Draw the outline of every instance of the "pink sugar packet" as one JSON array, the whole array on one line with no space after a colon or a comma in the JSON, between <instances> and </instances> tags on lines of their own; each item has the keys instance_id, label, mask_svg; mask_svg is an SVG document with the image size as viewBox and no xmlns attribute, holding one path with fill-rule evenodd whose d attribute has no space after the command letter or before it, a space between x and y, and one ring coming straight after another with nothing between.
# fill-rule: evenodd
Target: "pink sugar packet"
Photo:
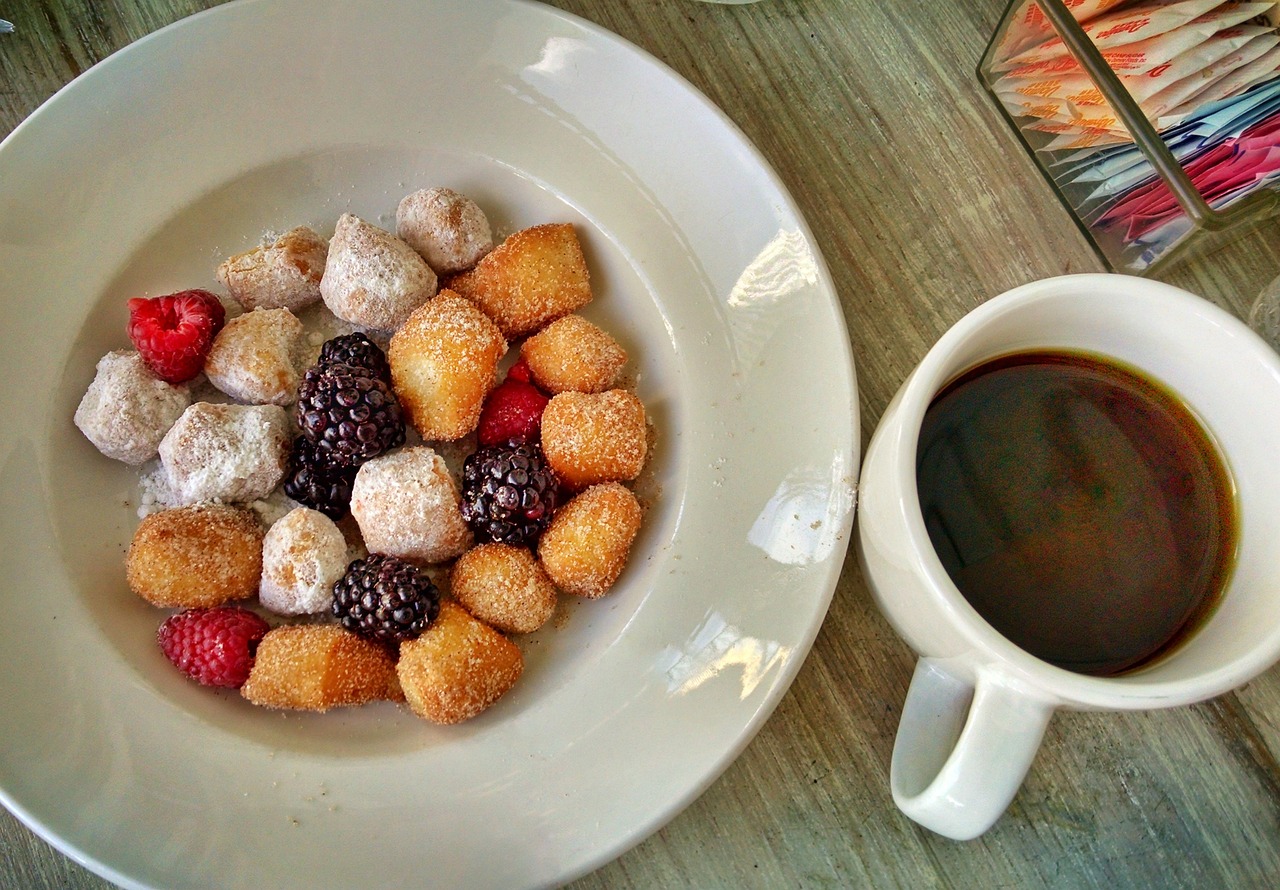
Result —
<instances>
[{"instance_id":1,"label":"pink sugar packet","mask_svg":"<svg viewBox=\"0 0 1280 890\"><path fill-rule=\"evenodd\" d=\"M1141 215L1154 216L1169 208L1178 208L1177 200L1163 179L1156 179L1131 191L1108 207L1095 220L1097 226L1107 228L1123 222L1131 225L1132 220ZM1195 185L1197 177L1203 178L1207 171L1220 168L1239 152L1234 143L1229 141L1219 144L1184 166L1184 170Z\"/></svg>"},{"instance_id":2,"label":"pink sugar packet","mask_svg":"<svg viewBox=\"0 0 1280 890\"><path fill-rule=\"evenodd\" d=\"M1260 188L1267 187L1280 176L1280 114L1274 114L1246 130L1240 138L1221 143L1184 165L1184 170L1206 202L1215 207L1222 207ZM1183 212L1175 197L1163 180L1155 180L1128 193L1098 216L1094 224L1102 229L1124 224L1127 239L1134 242Z\"/></svg>"},{"instance_id":3,"label":"pink sugar packet","mask_svg":"<svg viewBox=\"0 0 1280 890\"><path fill-rule=\"evenodd\" d=\"M1247 146L1260 142L1280 143L1280 77L1240 96L1218 101L1198 110L1192 119L1165 134L1166 146L1178 164L1188 164L1218 143L1237 139ZM1131 144L1120 149L1100 153L1095 149L1084 149L1061 158L1055 180L1079 185L1094 183L1091 193L1077 204L1077 208L1092 207L1089 217L1105 211L1112 205L1103 202L1121 200L1154 181L1157 175L1153 166L1136 146Z\"/></svg>"},{"instance_id":4,"label":"pink sugar packet","mask_svg":"<svg viewBox=\"0 0 1280 890\"><path fill-rule=\"evenodd\" d=\"M1269 150L1238 154L1197 185L1207 201L1214 209L1220 210L1270 184L1280 184L1280 147L1274 147ZM1181 207L1175 201L1144 210L1129 219L1126 234L1128 240L1137 241L1176 217L1183 215Z\"/></svg>"}]
</instances>

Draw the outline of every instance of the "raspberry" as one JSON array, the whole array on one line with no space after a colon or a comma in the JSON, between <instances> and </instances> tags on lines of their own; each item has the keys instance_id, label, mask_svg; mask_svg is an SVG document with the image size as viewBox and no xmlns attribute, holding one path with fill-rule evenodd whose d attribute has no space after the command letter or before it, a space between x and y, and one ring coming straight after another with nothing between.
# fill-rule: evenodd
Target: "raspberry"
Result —
<instances>
[{"instance_id":1,"label":"raspberry","mask_svg":"<svg viewBox=\"0 0 1280 890\"><path fill-rule=\"evenodd\" d=\"M222 327L225 319L224 307L215 295L207 291L196 289L153 298L132 298L127 303L129 311L128 334L147 366L161 379L172 384L184 383L200 373L213 340Z\"/></svg>"},{"instance_id":2,"label":"raspberry","mask_svg":"<svg viewBox=\"0 0 1280 890\"><path fill-rule=\"evenodd\" d=\"M157 633L157 640L165 656L187 676L206 686L238 688L246 681L253 663L257 645L270 628L265 620L255 613L240 607L222 607L192 609L173 615L162 624Z\"/></svg>"},{"instance_id":3,"label":"raspberry","mask_svg":"<svg viewBox=\"0 0 1280 890\"><path fill-rule=\"evenodd\" d=\"M332 611L344 627L367 638L384 643L397 643L418 637L435 620L440 608L440 593L426 574L411 563L389 555L375 553L351 563L345 575L335 583Z\"/></svg>"},{"instance_id":4,"label":"raspberry","mask_svg":"<svg viewBox=\"0 0 1280 890\"><path fill-rule=\"evenodd\" d=\"M546 465L539 444L511 440L500 445L482 447L463 461L461 514L481 540L517 545L532 545L550 522L559 500L559 485L553 473Z\"/></svg>"},{"instance_id":5,"label":"raspberry","mask_svg":"<svg viewBox=\"0 0 1280 890\"><path fill-rule=\"evenodd\" d=\"M399 403L389 386L367 368L338 363L334 364L318 364L308 369L299 387L296 418L303 435L314 446L317 466L338 470L356 467L405 441L405 427Z\"/></svg>"},{"instance_id":6,"label":"raspberry","mask_svg":"<svg viewBox=\"0 0 1280 890\"><path fill-rule=\"evenodd\" d=\"M303 435L295 439L283 483L285 495L301 504L319 511L336 521L344 517L349 511L356 468L332 469L322 464L318 459L315 448Z\"/></svg>"},{"instance_id":7,"label":"raspberry","mask_svg":"<svg viewBox=\"0 0 1280 890\"><path fill-rule=\"evenodd\" d=\"M514 380L526 383L530 383L532 378L531 372L526 361L521 359L511 366L507 372L505 380Z\"/></svg>"},{"instance_id":8,"label":"raspberry","mask_svg":"<svg viewBox=\"0 0 1280 890\"><path fill-rule=\"evenodd\" d=\"M323 344L317 364L347 364L368 369L387 384L391 384L390 366L382 349L362 333L357 332L331 339Z\"/></svg>"},{"instance_id":9,"label":"raspberry","mask_svg":"<svg viewBox=\"0 0 1280 890\"><path fill-rule=\"evenodd\" d=\"M489 394L485 401L478 424L477 432L479 441L482 446L494 445L514 439L525 441L537 441L540 431L542 414L549 400L548 396L531 384L527 365L520 361L510 369L504 381Z\"/></svg>"}]
</instances>

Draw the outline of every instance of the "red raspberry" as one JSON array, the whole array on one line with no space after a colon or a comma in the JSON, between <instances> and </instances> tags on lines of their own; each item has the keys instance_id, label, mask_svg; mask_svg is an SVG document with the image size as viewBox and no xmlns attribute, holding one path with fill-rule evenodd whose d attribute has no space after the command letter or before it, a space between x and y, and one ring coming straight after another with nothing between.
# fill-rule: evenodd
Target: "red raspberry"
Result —
<instances>
[{"instance_id":1,"label":"red raspberry","mask_svg":"<svg viewBox=\"0 0 1280 890\"><path fill-rule=\"evenodd\" d=\"M257 645L270 628L265 619L243 607L223 607L190 609L172 616L163 623L157 633L157 640L165 656L187 676L206 686L238 688L246 681L253 663Z\"/></svg>"},{"instance_id":2,"label":"red raspberry","mask_svg":"<svg viewBox=\"0 0 1280 890\"><path fill-rule=\"evenodd\" d=\"M133 298L128 301L129 313L128 334L146 364L158 377L172 384L183 383L193 378L201 371L213 339L222 327L225 319L224 307L215 295L205 290L187 290L154 298Z\"/></svg>"},{"instance_id":3,"label":"red raspberry","mask_svg":"<svg viewBox=\"0 0 1280 890\"><path fill-rule=\"evenodd\" d=\"M542 414L550 398L529 382L529 374L526 364L519 362L509 370L504 381L489 394L484 404L478 424L478 439L481 446L494 445L516 439L523 441L536 441L540 433Z\"/></svg>"},{"instance_id":4,"label":"red raspberry","mask_svg":"<svg viewBox=\"0 0 1280 890\"><path fill-rule=\"evenodd\" d=\"M526 361L521 359L511 366L506 375L506 380L514 380L529 383L531 382L531 372Z\"/></svg>"}]
</instances>

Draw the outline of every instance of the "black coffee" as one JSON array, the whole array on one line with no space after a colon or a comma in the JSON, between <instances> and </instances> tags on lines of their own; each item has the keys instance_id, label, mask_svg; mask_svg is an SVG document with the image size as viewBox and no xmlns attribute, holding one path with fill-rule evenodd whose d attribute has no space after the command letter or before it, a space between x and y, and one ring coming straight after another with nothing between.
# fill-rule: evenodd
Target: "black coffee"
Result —
<instances>
[{"instance_id":1,"label":"black coffee","mask_svg":"<svg viewBox=\"0 0 1280 890\"><path fill-rule=\"evenodd\" d=\"M950 577L974 608L1001 634L1036 657L1070 670L1091 675L1115 675L1145 664L1173 649L1211 613L1230 574L1237 542L1234 487L1213 441L1183 403L1156 383L1107 359L1080 353L1047 351L1006 355L976 367L944 387L928 409L920 436L916 471L920 501L929 536Z\"/></svg>"}]
</instances>

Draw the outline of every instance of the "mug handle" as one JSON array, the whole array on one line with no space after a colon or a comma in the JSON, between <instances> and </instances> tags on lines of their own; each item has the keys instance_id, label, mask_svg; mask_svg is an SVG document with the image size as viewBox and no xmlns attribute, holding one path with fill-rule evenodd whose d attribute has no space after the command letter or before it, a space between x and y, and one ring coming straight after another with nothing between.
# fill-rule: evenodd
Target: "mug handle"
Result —
<instances>
[{"instance_id":1,"label":"mug handle","mask_svg":"<svg viewBox=\"0 0 1280 890\"><path fill-rule=\"evenodd\" d=\"M956 840L974 839L993 825L1007 807L1024 780L1055 706L995 666L980 666L973 686L947 671L938 659L922 658L917 663L901 717L892 755L890 782L895 803L910 818L937 833Z\"/></svg>"}]
</instances>

